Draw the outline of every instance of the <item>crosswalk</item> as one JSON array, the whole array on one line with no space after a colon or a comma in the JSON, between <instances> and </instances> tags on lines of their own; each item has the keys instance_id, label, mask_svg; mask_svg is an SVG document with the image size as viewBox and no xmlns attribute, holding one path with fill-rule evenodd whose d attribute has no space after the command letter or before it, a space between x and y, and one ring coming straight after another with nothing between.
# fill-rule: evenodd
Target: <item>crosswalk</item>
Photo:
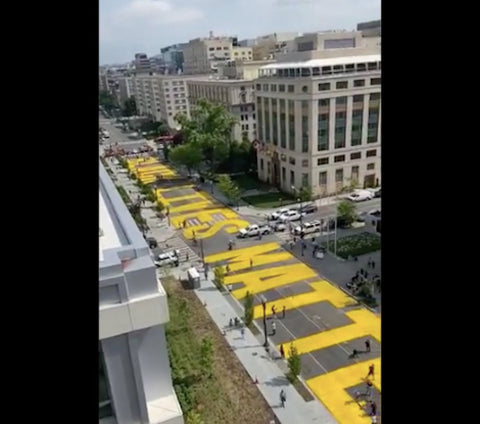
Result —
<instances>
[{"instance_id":1,"label":"crosswalk","mask_svg":"<svg viewBox=\"0 0 480 424\"><path fill-rule=\"evenodd\" d=\"M275 235L280 239L285 242L287 242L293 239L293 234L289 233L288 229L282 232L276 232ZM317 233L306 234L304 237L305 240L313 239L314 238L318 239L321 235L323 241L327 235L326 231L321 234L317 232ZM331 231L327 234L330 236L334 235L334 231ZM299 236L297 236L297 239L299 239Z\"/></svg>"},{"instance_id":2,"label":"crosswalk","mask_svg":"<svg viewBox=\"0 0 480 424\"><path fill-rule=\"evenodd\" d=\"M170 250L178 249L179 253L180 264L186 262L195 263L202 262L201 258L198 255L190 246L188 246L184 240L177 236L175 236L167 240L165 248L166 246Z\"/></svg>"},{"instance_id":3,"label":"crosswalk","mask_svg":"<svg viewBox=\"0 0 480 424\"><path fill-rule=\"evenodd\" d=\"M220 213L216 213L211 215L213 219L212 220L212 221L207 222L207 224L212 225L216 222L218 222L226 220L225 216ZM192 218L187 218L186 221L187 226L197 226L202 224L202 223L198 218L194 217Z\"/></svg>"}]
</instances>

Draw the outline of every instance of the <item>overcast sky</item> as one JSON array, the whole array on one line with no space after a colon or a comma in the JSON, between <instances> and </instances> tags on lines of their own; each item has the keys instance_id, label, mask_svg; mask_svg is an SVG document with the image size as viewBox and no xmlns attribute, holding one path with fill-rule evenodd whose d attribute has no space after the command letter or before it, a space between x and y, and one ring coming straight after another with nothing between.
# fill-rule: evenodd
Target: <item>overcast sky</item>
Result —
<instances>
[{"instance_id":1,"label":"overcast sky","mask_svg":"<svg viewBox=\"0 0 480 424\"><path fill-rule=\"evenodd\" d=\"M358 22L380 19L380 8L381 0L99 0L100 48L100 64L124 63L133 60L135 52L144 52L151 56L159 53L162 47L200 37L207 37L210 30L216 35L236 35L239 40L277 32L307 32L331 29L355 29Z\"/></svg>"}]
</instances>

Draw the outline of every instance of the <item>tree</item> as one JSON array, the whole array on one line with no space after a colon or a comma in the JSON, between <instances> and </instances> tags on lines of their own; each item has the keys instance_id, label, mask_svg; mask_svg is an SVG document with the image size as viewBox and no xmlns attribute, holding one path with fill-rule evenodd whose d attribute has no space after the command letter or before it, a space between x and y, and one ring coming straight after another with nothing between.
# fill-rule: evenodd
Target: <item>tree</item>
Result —
<instances>
[{"instance_id":1,"label":"tree","mask_svg":"<svg viewBox=\"0 0 480 424\"><path fill-rule=\"evenodd\" d=\"M244 312L245 326L249 326L253 320L254 316L254 298L252 294L248 291L247 292L244 303Z\"/></svg>"},{"instance_id":2,"label":"tree","mask_svg":"<svg viewBox=\"0 0 480 424\"><path fill-rule=\"evenodd\" d=\"M224 287L225 272L224 268L220 266L218 266L214 268L214 282L217 287L218 288L220 289Z\"/></svg>"},{"instance_id":3,"label":"tree","mask_svg":"<svg viewBox=\"0 0 480 424\"><path fill-rule=\"evenodd\" d=\"M238 205L241 195L241 191L237 184L234 183L228 175L220 175L219 178L218 186L221 192L234 204Z\"/></svg>"},{"instance_id":4,"label":"tree","mask_svg":"<svg viewBox=\"0 0 480 424\"><path fill-rule=\"evenodd\" d=\"M137 115L137 111L135 98L133 96L124 101L124 107L122 112L124 116L128 117Z\"/></svg>"},{"instance_id":5,"label":"tree","mask_svg":"<svg viewBox=\"0 0 480 424\"><path fill-rule=\"evenodd\" d=\"M200 366L202 373L208 377L206 378L211 378L213 369L213 353L214 353L212 340L208 337L204 337L201 342L200 351Z\"/></svg>"},{"instance_id":6,"label":"tree","mask_svg":"<svg viewBox=\"0 0 480 424\"><path fill-rule=\"evenodd\" d=\"M296 381L301 371L301 359L297 349L293 344L290 345L290 349L288 361L289 373L287 377L288 377L289 381L293 382Z\"/></svg>"},{"instance_id":7,"label":"tree","mask_svg":"<svg viewBox=\"0 0 480 424\"><path fill-rule=\"evenodd\" d=\"M302 186L299 191L299 196L302 202L306 202L311 200L312 198L312 191L310 187L308 186Z\"/></svg>"},{"instance_id":8,"label":"tree","mask_svg":"<svg viewBox=\"0 0 480 424\"><path fill-rule=\"evenodd\" d=\"M204 424L204 422L201 417L194 409L190 410L186 416L186 424Z\"/></svg>"},{"instance_id":9,"label":"tree","mask_svg":"<svg viewBox=\"0 0 480 424\"><path fill-rule=\"evenodd\" d=\"M113 95L109 92L105 90L99 92L99 105L104 107L105 110L109 113L111 113L113 109L117 107L116 101Z\"/></svg>"},{"instance_id":10,"label":"tree","mask_svg":"<svg viewBox=\"0 0 480 424\"><path fill-rule=\"evenodd\" d=\"M198 169L204 158L201 149L197 145L193 144L187 144L185 145L180 145L170 150L168 154L169 161L176 165L180 165L186 167L190 176L192 170L198 170Z\"/></svg>"},{"instance_id":11,"label":"tree","mask_svg":"<svg viewBox=\"0 0 480 424\"><path fill-rule=\"evenodd\" d=\"M175 116L176 121L181 125L181 131L186 142L196 144L201 148L207 164L211 172L215 173L220 163L228 157L232 140L232 130L237 121L237 119L227 111L223 105L212 103L205 99L200 99L191 113L191 119L182 113Z\"/></svg>"},{"instance_id":12,"label":"tree","mask_svg":"<svg viewBox=\"0 0 480 424\"><path fill-rule=\"evenodd\" d=\"M356 213L356 205L352 202L346 201L344 200L338 203L337 210L338 217L342 219L345 223L348 226L352 224L356 218L357 214Z\"/></svg>"}]
</instances>

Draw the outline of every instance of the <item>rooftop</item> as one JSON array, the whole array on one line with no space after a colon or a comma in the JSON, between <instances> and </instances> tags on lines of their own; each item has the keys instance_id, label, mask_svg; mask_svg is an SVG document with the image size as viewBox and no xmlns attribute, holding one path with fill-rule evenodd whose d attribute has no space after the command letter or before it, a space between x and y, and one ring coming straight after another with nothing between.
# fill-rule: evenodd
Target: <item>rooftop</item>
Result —
<instances>
[{"instance_id":1,"label":"rooftop","mask_svg":"<svg viewBox=\"0 0 480 424\"><path fill-rule=\"evenodd\" d=\"M121 243L119 235L112 220L110 213L107 208L106 203L101 191L99 191L99 257L100 261L103 261L103 250L119 247L121 246Z\"/></svg>"},{"instance_id":2,"label":"rooftop","mask_svg":"<svg viewBox=\"0 0 480 424\"><path fill-rule=\"evenodd\" d=\"M287 62L273 63L259 68L263 70L273 69L296 68L307 68L316 67L331 66L347 64L351 64L373 62L377 62L381 60L381 54L377 54L373 55L347 56L317 59L313 59L305 61L297 62Z\"/></svg>"}]
</instances>

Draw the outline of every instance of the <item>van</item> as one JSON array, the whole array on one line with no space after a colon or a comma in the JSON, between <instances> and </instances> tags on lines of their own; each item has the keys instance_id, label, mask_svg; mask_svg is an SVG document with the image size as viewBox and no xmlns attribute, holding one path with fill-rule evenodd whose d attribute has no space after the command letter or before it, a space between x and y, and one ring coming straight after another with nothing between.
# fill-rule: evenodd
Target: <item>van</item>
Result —
<instances>
[{"instance_id":1,"label":"van","mask_svg":"<svg viewBox=\"0 0 480 424\"><path fill-rule=\"evenodd\" d=\"M187 270L187 277L190 284L191 288L195 289L196 288L200 288L200 275L195 267L193 267Z\"/></svg>"}]
</instances>

